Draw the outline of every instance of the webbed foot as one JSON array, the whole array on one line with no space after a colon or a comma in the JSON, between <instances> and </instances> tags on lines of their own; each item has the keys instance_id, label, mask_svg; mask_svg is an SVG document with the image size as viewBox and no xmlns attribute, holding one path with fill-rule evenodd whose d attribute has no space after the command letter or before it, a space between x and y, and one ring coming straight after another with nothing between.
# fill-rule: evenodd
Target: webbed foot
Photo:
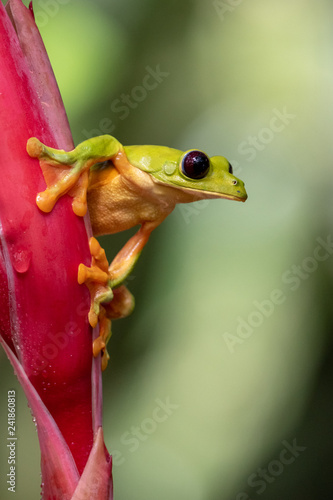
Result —
<instances>
[{"instance_id":1,"label":"webbed foot","mask_svg":"<svg viewBox=\"0 0 333 500\"><path fill-rule=\"evenodd\" d=\"M92 258L91 267L88 267L81 263L78 270L78 283L81 284L85 283L90 291L91 299L91 304L88 316L89 322L93 328L97 325L100 312L100 304L103 302L107 302L112 300L113 296L109 281L108 266L109 265L104 250L100 245L96 239L93 236L89 241L89 247Z\"/></svg>"},{"instance_id":2,"label":"webbed foot","mask_svg":"<svg viewBox=\"0 0 333 500\"><path fill-rule=\"evenodd\" d=\"M86 193L88 185L90 162L85 158L75 154L75 150L68 152L47 147L36 138L30 138L27 143L27 151L30 156L39 159L47 187L45 191L38 193L36 200L38 207L44 212L50 212L59 198L67 193L73 197L73 211L80 216L84 216L87 210Z\"/></svg>"},{"instance_id":3,"label":"webbed foot","mask_svg":"<svg viewBox=\"0 0 333 500\"><path fill-rule=\"evenodd\" d=\"M67 193L74 198L72 205L74 213L79 216L84 216L87 211L87 203L86 196L89 180L89 169L96 164L112 158L122 149L121 145L114 137L106 135L89 139L79 144L74 150L67 152L49 147L43 144L35 137L30 138L27 143L27 151L30 156L39 159L47 187L45 191L38 193L36 201L39 208L45 212L50 212L59 198Z\"/></svg>"},{"instance_id":4,"label":"webbed foot","mask_svg":"<svg viewBox=\"0 0 333 500\"><path fill-rule=\"evenodd\" d=\"M107 350L107 344L111 336L111 320L126 317L131 313L134 307L134 299L132 295L124 285L121 286L112 291L110 286L110 282L108 270L108 262L104 251L101 247L96 239L92 237L89 242L90 252L92 256L91 268L80 263L78 274L78 282L81 284L85 283L90 291L91 299L91 304L88 316L90 326L95 327L99 322L99 336L93 341L93 354L95 358L101 353L102 357L101 362L102 371L106 369L110 357Z\"/></svg>"}]
</instances>

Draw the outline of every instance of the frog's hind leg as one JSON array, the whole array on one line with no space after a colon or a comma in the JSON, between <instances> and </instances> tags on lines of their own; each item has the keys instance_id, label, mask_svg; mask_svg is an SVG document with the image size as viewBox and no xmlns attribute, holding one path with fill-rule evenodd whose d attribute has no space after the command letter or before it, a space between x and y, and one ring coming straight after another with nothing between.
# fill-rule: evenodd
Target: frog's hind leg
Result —
<instances>
[{"instance_id":1,"label":"frog's hind leg","mask_svg":"<svg viewBox=\"0 0 333 500\"><path fill-rule=\"evenodd\" d=\"M112 335L111 324L112 326L112 320L117 319L124 318L131 314L133 310L135 301L133 296L129 291L126 286L122 285L114 290L113 291L114 295L112 301L100 306L99 321L99 336L93 341L93 354L95 358L101 353L101 367L103 371L106 369L110 357L107 349L107 345Z\"/></svg>"}]
</instances>

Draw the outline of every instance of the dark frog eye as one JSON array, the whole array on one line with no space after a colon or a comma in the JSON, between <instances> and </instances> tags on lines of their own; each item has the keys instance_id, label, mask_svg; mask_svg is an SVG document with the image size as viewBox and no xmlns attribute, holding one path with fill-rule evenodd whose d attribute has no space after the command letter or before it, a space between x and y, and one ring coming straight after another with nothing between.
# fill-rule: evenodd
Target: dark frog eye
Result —
<instances>
[{"instance_id":1,"label":"dark frog eye","mask_svg":"<svg viewBox=\"0 0 333 500\"><path fill-rule=\"evenodd\" d=\"M228 170L230 174L233 174L233 168L231 164L229 162L229 169Z\"/></svg>"},{"instance_id":2,"label":"dark frog eye","mask_svg":"<svg viewBox=\"0 0 333 500\"><path fill-rule=\"evenodd\" d=\"M209 159L206 154L200 151L194 150L185 154L182 160L181 167L182 173L187 177L191 179L200 179L204 178L207 174L209 169L210 163Z\"/></svg>"}]
</instances>

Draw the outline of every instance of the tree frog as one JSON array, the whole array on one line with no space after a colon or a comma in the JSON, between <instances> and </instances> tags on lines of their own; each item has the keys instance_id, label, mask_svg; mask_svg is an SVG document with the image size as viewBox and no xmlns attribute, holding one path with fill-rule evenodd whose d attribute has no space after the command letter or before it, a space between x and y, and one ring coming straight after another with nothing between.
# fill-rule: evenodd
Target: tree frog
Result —
<instances>
[{"instance_id":1,"label":"tree frog","mask_svg":"<svg viewBox=\"0 0 333 500\"><path fill-rule=\"evenodd\" d=\"M104 135L86 140L69 152L48 147L35 138L29 138L27 145L28 154L39 159L47 187L45 191L37 195L37 205L43 212L50 212L59 198L66 193L73 197L72 207L77 216L84 216L88 208L94 235L111 234L140 225L138 232L130 238L109 266L104 251L94 237L89 241L93 265L89 268L81 264L78 277L79 283L86 283L91 292L91 308L89 314L89 322L94 328L100 320L100 334L93 344L93 352L95 356L102 352L102 370L106 367L109 357L105 346L110 337L111 319L125 317L133 310L134 299L123 283L132 270L151 233L172 211L178 203L187 203L210 198L224 198L243 202L248 198L243 182L234 176L230 163L222 156L209 156L201 150L192 149L184 152L179 150L161 146L124 146L112 136Z\"/></svg>"}]
</instances>

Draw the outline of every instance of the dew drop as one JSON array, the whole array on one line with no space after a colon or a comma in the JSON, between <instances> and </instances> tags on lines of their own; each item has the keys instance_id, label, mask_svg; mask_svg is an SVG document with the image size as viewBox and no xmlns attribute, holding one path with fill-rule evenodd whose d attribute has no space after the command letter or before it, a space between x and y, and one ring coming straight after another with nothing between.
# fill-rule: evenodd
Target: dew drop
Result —
<instances>
[{"instance_id":1,"label":"dew drop","mask_svg":"<svg viewBox=\"0 0 333 500\"><path fill-rule=\"evenodd\" d=\"M25 273L29 269L31 260L31 251L22 247L20 248L16 248L13 253L12 256L12 263L15 270L19 273Z\"/></svg>"}]
</instances>

